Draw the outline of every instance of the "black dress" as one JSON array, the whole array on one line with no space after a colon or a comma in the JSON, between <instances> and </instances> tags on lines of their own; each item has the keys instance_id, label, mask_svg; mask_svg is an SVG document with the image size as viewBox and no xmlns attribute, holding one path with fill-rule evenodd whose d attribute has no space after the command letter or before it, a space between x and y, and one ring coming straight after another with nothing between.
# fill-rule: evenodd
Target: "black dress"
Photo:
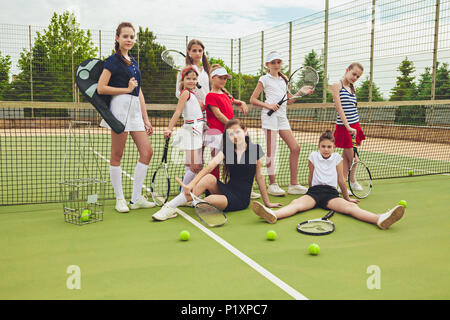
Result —
<instances>
[{"instance_id":1,"label":"black dress","mask_svg":"<svg viewBox=\"0 0 450 320\"><path fill-rule=\"evenodd\" d=\"M238 161L236 152L233 150L223 150L225 157L224 161L230 176L229 180L226 184L218 180L218 185L223 194L225 195L228 201L228 204L224 211L236 211L248 208L250 201L250 196L256 172L256 162L265 155L260 145L251 143L247 139L247 148Z\"/></svg>"}]
</instances>

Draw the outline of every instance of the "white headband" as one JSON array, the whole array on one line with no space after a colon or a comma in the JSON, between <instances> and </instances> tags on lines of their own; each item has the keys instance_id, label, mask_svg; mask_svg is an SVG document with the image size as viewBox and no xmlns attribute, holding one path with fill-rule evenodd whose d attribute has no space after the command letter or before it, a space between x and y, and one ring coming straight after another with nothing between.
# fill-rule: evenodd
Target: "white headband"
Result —
<instances>
[{"instance_id":1,"label":"white headband","mask_svg":"<svg viewBox=\"0 0 450 320\"><path fill-rule=\"evenodd\" d=\"M215 76L226 76L224 75L228 76L227 78L231 79L232 77L232 76L228 74L225 68L221 67L222 68L215 69L211 74L211 78Z\"/></svg>"}]
</instances>

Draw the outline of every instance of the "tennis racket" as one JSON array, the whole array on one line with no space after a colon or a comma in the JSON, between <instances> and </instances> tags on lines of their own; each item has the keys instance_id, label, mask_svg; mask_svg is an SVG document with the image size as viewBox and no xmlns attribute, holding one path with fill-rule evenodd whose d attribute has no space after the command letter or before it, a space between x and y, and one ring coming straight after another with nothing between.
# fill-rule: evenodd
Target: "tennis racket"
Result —
<instances>
[{"instance_id":1,"label":"tennis racket","mask_svg":"<svg viewBox=\"0 0 450 320\"><path fill-rule=\"evenodd\" d=\"M227 221L227 217L225 213L214 205L196 196L191 192L190 194L193 200L192 203L193 204L195 213L199 219L205 226L210 227L219 227L224 225ZM184 183L178 178L174 179L183 187L185 187Z\"/></svg>"},{"instance_id":2,"label":"tennis racket","mask_svg":"<svg viewBox=\"0 0 450 320\"><path fill-rule=\"evenodd\" d=\"M166 50L162 52L161 57L164 62L175 70L180 71L186 66L186 55L180 51L176 50ZM201 84L197 83L197 88L201 89Z\"/></svg>"},{"instance_id":3,"label":"tennis racket","mask_svg":"<svg viewBox=\"0 0 450 320\"><path fill-rule=\"evenodd\" d=\"M329 220L334 214L334 210L331 210L323 217L319 219L315 219L302 222L297 225L297 231L304 234L317 236L330 234L335 230L335 226L333 222Z\"/></svg>"},{"instance_id":4,"label":"tennis racket","mask_svg":"<svg viewBox=\"0 0 450 320\"><path fill-rule=\"evenodd\" d=\"M167 156L170 138L166 139L164 148L163 155L160 166L156 169L152 176L151 189L151 195L156 205L160 206L164 205L167 201L169 196L170 188L170 179L167 166Z\"/></svg>"},{"instance_id":5,"label":"tennis racket","mask_svg":"<svg viewBox=\"0 0 450 320\"><path fill-rule=\"evenodd\" d=\"M369 169L360 159L356 143L356 138L352 136L352 140L354 155L353 161L349 171L348 178L348 184L349 188L354 196L359 199L366 198L370 193L372 189L372 177Z\"/></svg>"},{"instance_id":6,"label":"tennis racket","mask_svg":"<svg viewBox=\"0 0 450 320\"><path fill-rule=\"evenodd\" d=\"M302 97L304 94L299 91L304 87L311 87L314 89L317 84L319 80L319 75L317 71L313 68L308 66L297 68L291 75L288 80L287 87L287 91L283 98L277 103L280 107L285 101ZM270 110L267 115L271 116L274 112L274 110Z\"/></svg>"}]
</instances>

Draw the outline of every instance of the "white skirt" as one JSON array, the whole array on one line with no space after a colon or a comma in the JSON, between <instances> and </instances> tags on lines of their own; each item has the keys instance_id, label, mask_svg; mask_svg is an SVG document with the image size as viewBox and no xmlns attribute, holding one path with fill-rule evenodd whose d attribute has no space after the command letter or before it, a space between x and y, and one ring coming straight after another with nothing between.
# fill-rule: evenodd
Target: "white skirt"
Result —
<instances>
[{"instance_id":1,"label":"white skirt","mask_svg":"<svg viewBox=\"0 0 450 320\"><path fill-rule=\"evenodd\" d=\"M183 150L194 150L201 149L203 145L203 131L204 121L195 123L194 125L189 124L185 124L180 128L176 132L172 144L173 146Z\"/></svg>"},{"instance_id":2,"label":"white skirt","mask_svg":"<svg viewBox=\"0 0 450 320\"><path fill-rule=\"evenodd\" d=\"M123 124L125 125L125 132L138 131L145 131L145 128L140 104L139 97L133 95L127 94L120 95L116 95L112 97L110 105L110 110L115 117ZM111 129L103 118L99 126Z\"/></svg>"},{"instance_id":3,"label":"white skirt","mask_svg":"<svg viewBox=\"0 0 450 320\"><path fill-rule=\"evenodd\" d=\"M223 139L223 134L208 134L208 131L205 135L204 140L204 144L211 149L217 149L221 150L222 149Z\"/></svg>"}]
</instances>

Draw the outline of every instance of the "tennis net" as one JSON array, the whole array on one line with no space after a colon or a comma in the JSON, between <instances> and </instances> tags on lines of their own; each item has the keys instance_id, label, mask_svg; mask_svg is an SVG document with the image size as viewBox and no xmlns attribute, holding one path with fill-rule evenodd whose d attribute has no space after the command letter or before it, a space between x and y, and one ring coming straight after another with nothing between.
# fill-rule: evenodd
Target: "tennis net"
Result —
<instances>
[{"instance_id":1,"label":"tennis net","mask_svg":"<svg viewBox=\"0 0 450 320\"><path fill-rule=\"evenodd\" d=\"M90 104L80 103L7 102L0 102L0 205L7 205L60 202L60 183L70 120L87 121L91 123L90 135L91 147L82 150L96 159L103 179L109 180L110 135L109 130L98 126L101 120L98 114ZM415 175L424 175L450 173L450 100L414 101L360 103L358 107L362 126L367 139L360 148L360 156L371 170L374 180L407 176L412 170ZM336 112L332 104L295 104L288 107L288 116L294 136L301 146L298 177L301 184L307 185L308 177L307 159L311 151L316 150L319 136L327 129L335 130ZM159 164L164 146L163 132L172 116L175 105L148 105L148 113L155 132L150 138L154 152L149 168L145 185L150 186L151 174ZM122 179L125 197L129 198L132 191L132 176L139 155L132 139L128 137L121 165L125 178ZM266 152L266 140L264 132L261 128L260 109L249 105L251 111L245 116L236 109L235 116L243 121L247 128L252 142L260 144ZM289 182L289 148L279 139L275 159L277 183L281 186L287 186ZM178 185L173 178L183 176L185 170L183 153L170 146L168 160L172 196L178 192ZM105 198L115 198L112 185L106 187ZM210 152L206 147L204 155L207 162L210 158ZM183 123L179 120L177 128ZM262 173L267 174L265 166ZM342 149L336 149L340 154Z\"/></svg>"}]
</instances>

